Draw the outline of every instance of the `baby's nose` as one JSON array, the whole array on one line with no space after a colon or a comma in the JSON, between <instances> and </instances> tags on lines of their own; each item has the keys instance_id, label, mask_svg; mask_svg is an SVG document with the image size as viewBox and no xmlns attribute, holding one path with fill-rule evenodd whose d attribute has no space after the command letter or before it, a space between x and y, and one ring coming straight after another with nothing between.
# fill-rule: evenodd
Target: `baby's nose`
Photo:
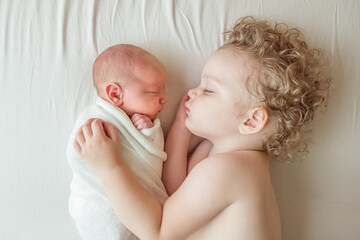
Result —
<instances>
[{"instance_id":1,"label":"baby's nose","mask_svg":"<svg viewBox=\"0 0 360 240\"><path fill-rule=\"evenodd\" d=\"M161 98L160 96L160 102L161 104L165 104L168 100L168 98L165 94L162 94Z\"/></svg>"}]
</instances>

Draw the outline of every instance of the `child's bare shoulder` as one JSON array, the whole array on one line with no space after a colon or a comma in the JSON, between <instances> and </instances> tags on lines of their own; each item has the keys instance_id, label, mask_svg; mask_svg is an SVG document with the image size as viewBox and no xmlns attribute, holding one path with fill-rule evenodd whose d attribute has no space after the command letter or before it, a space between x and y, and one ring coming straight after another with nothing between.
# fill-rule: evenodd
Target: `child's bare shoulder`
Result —
<instances>
[{"instance_id":1,"label":"child's bare shoulder","mask_svg":"<svg viewBox=\"0 0 360 240\"><path fill-rule=\"evenodd\" d=\"M213 167L222 171L225 171L229 173L233 173L237 175L239 173L243 174L247 172L250 174L254 171L268 170L268 160L265 153L258 151L236 151L238 152L233 152L214 155L209 157L203 161L199 165L205 168L209 168Z\"/></svg>"},{"instance_id":2,"label":"child's bare shoulder","mask_svg":"<svg viewBox=\"0 0 360 240\"><path fill-rule=\"evenodd\" d=\"M226 190L227 188L236 189L241 192L244 191L248 191L252 189L256 189L260 192L262 187L267 188L270 181L269 164L265 153L254 151L240 151L236 152L228 153L211 156L199 163L194 169L194 173L202 175L202 176L214 179L219 185L228 186L222 190Z\"/></svg>"},{"instance_id":3,"label":"child's bare shoulder","mask_svg":"<svg viewBox=\"0 0 360 240\"><path fill-rule=\"evenodd\" d=\"M232 240L236 236L247 236L251 233L247 233L248 226L259 229L267 233L272 231L263 222L271 221L277 217L272 213L276 206L272 191L269 191L270 181L269 183L268 163L264 153L248 152L238 152L232 153L220 154L208 157L200 162L194 167L178 190L168 199L164 206L166 213L172 213L167 216L177 216L167 221L165 221L175 226L186 221L189 233L199 229L194 235L194 239L205 239L214 238L213 233L217 232L221 237L224 232L223 226L229 226L226 231ZM246 237L246 239L255 239L255 237ZM233 223L237 223L235 229Z\"/></svg>"}]
</instances>

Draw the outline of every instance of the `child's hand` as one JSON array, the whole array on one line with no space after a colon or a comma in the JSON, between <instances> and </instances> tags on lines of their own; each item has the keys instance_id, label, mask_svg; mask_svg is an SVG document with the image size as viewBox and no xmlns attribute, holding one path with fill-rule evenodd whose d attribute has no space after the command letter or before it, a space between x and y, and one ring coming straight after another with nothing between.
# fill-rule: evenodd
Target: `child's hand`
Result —
<instances>
[{"instance_id":1,"label":"child's hand","mask_svg":"<svg viewBox=\"0 0 360 240\"><path fill-rule=\"evenodd\" d=\"M116 128L112 125L100 119L89 119L79 130L76 136L74 143L74 147L78 154L92 167L96 170L99 175L103 172L109 171L110 170L121 164L121 144L119 135Z\"/></svg>"},{"instance_id":2,"label":"child's hand","mask_svg":"<svg viewBox=\"0 0 360 240\"><path fill-rule=\"evenodd\" d=\"M185 103L189 100L189 97L187 93L182 97L182 98L179 104L177 113L176 118L177 121L179 121L184 124L185 120L187 116Z\"/></svg>"},{"instance_id":3,"label":"child's hand","mask_svg":"<svg viewBox=\"0 0 360 240\"><path fill-rule=\"evenodd\" d=\"M131 117L131 120L135 127L139 130L146 128L152 128L154 124L153 123L151 119L148 116L136 113Z\"/></svg>"}]
</instances>

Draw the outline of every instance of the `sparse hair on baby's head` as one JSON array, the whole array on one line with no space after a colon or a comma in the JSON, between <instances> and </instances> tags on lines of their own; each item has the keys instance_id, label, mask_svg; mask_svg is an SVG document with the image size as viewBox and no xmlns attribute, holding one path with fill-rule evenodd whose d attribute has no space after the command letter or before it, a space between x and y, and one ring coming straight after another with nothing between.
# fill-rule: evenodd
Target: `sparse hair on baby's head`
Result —
<instances>
[{"instance_id":1,"label":"sparse hair on baby's head","mask_svg":"<svg viewBox=\"0 0 360 240\"><path fill-rule=\"evenodd\" d=\"M110 47L103 51L96 59L93 65L92 74L93 72L93 81L95 86L97 90L98 95L100 96L104 85L112 81L116 81L122 85L126 84L127 76L133 73L134 69L138 66L149 64L153 65L155 67L164 68L160 62L151 54L143 49L134 45L126 44L119 44Z\"/></svg>"},{"instance_id":2,"label":"sparse hair on baby's head","mask_svg":"<svg viewBox=\"0 0 360 240\"><path fill-rule=\"evenodd\" d=\"M309 47L300 31L295 28L288 28L287 24L273 23L264 20L258 21L251 17L245 17L239 19L231 30L224 32L225 42L222 47L231 47L249 53L260 65L257 81L250 80L246 83L250 95L256 100L257 104L266 108L271 122L275 125L274 131L269 138L264 144L264 148L270 157L274 159L288 161L298 153L307 151L307 146L306 141L302 140L301 136L305 126L313 119L314 113L323 103L331 81L329 75L326 71L327 61L326 55L318 49Z\"/></svg>"}]
</instances>

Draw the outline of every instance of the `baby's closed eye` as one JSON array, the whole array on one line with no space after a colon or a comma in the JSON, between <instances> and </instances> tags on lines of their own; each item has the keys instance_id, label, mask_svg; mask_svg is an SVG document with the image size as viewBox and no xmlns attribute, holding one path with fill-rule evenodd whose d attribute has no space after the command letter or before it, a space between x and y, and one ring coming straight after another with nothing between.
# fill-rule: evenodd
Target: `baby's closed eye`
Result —
<instances>
[{"instance_id":1,"label":"baby's closed eye","mask_svg":"<svg viewBox=\"0 0 360 240\"><path fill-rule=\"evenodd\" d=\"M159 91L147 91L146 93L156 95L160 94L159 93Z\"/></svg>"}]
</instances>

